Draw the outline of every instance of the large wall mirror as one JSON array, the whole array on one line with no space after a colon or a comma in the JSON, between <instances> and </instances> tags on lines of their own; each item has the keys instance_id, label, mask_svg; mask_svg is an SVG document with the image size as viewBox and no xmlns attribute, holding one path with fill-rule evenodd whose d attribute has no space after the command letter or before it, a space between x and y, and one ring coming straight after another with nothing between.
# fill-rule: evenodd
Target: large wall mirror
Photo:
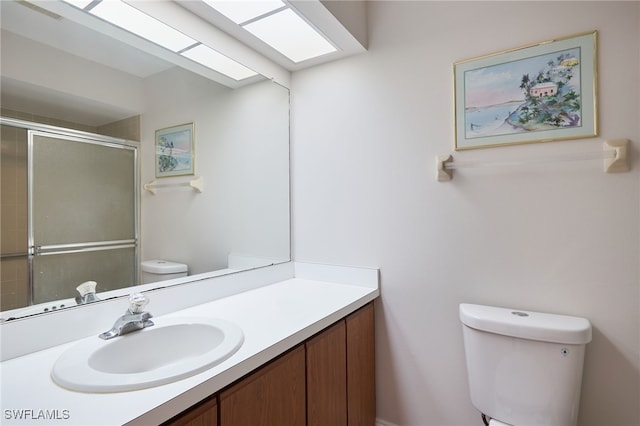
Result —
<instances>
[{"instance_id":1,"label":"large wall mirror","mask_svg":"<svg viewBox=\"0 0 640 426\"><path fill-rule=\"evenodd\" d=\"M160 259L187 265L190 276L219 270L221 274L290 260L289 174L289 90L260 75L231 88L58 16L39 9L24 1L1 1L2 116L124 140L137 148L137 186L134 191L139 203L136 214L139 229L137 269L142 261ZM73 306L77 286L92 276L79 276L61 291L36 293L48 295L31 307L33 289L26 291L24 286L30 286L28 260L28 244L18 245L15 239L28 238L27 206L15 201L26 198L26 194L11 203L2 198L2 318L31 315L53 306ZM193 123L194 175L163 177L156 176L156 131L189 123ZM2 126L2 195L14 194L22 186L28 189L28 179L16 177L20 167L27 167L26 150L16 148L28 132ZM131 292L130 286L141 284L142 272L138 269L132 282L118 283L124 294ZM203 192L178 185L197 178L202 178ZM161 185L154 194L142 189L142 185L155 180ZM46 191L55 206L57 200L53 184ZM113 181L121 184L122 172L114 171ZM103 287L97 278L97 294L113 285ZM119 215L119 206L111 206L111 215ZM74 262L61 263L54 266L62 270ZM100 177L109 186L108 176ZM87 166L96 158L86 159ZM46 262L55 263L51 255ZM93 167L84 167L90 174Z\"/></svg>"}]
</instances>

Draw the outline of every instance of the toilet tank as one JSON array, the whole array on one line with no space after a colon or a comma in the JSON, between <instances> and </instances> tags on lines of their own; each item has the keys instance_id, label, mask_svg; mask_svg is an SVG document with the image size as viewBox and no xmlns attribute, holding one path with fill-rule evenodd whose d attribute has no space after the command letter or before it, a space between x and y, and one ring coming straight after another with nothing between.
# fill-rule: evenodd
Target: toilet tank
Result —
<instances>
[{"instance_id":1,"label":"toilet tank","mask_svg":"<svg viewBox=\"0 0 640 426\"><path fill-rule=\"evenodd\" d=\"M585 347L592 337L591 324L587 319L569 316L549 314L479 305L461 304L459 311L462 324L469 385L472 403L481 412L492 418L511 425L534 425L575 426L577 422Z\"/></svg>"},{"instance_id":2,"label":"toilet tank","mask_svg":"<svg viewBox=\"0 0 640 426\"><path fill-rule=\"evenodd\" d=\"M141 262L142 278L142 284L168 280L187 276L188 272L188 265L181 263L158 259L154 259Z\"/></svg>"}]
</instances>

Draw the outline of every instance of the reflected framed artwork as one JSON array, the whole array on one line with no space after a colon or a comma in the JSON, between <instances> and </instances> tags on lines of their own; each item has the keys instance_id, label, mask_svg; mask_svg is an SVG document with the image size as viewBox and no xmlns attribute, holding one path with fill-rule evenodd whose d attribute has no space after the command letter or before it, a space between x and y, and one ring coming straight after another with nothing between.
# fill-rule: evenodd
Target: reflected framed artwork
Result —
<instances>
[{"instance_id":1,"label":"reflected framed artwork","mask_svg":"<svg viewBox=\"0 0 640 426\"><path fill-rule=\"evenodd\" d=\"M155 173L156 177L164 177L190 175L194 175L195 171L194 128L194 123L190 123L162 129L155 131L155 146L156 150L155 161Z\"/></svg>"},{"instance_id":2,"label":"reflected framed artwork","mask_svg":"<svg viewBox=\"0 0 640 426\"><path fill-rule=\"evenodd\" d=\"M454 63L455 131L455 151L459 150L593 137L597 135L597 31L551 40Z\"/></svg>"}]
</instances>

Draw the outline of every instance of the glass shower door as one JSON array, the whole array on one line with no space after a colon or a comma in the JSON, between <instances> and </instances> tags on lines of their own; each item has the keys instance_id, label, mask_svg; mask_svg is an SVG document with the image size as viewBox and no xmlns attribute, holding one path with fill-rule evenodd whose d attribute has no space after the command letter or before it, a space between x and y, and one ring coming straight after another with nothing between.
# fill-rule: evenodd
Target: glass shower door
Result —
<instances>
[{"instance_id":1,"label":"glass shower door","mask_svg":"<svg viewBox=\"0 0 640 426\"><path fill-rule=\"evenodd\" d=\"M37 131L29 131L29 244L32 304L76 297L76 287L86 281L96 281L98 292L136 285L138 278L137 183L137 147L81 137L72 137Z\"/></svg>"}]
</instances>

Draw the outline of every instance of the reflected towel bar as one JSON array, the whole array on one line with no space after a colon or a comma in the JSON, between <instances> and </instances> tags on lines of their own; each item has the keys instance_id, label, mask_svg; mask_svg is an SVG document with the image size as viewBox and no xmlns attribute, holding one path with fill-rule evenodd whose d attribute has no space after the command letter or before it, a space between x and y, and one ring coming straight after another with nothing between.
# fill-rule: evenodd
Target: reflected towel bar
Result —
<instances>
[{"instance_id":1,"label":"reflected towel bar","mask_svg":"<svg viewBox=\"0 0 640 426\"><path fill-rule=\"evenodd\" d=\"M592 152L572 153L557 155L552 157L534 158L491 162L469 161L453 162L453 156L449 154L441 155L436 158L436 179L441 182L453 180L453 170L467 168L482 168L518 166L546 163L587 160L604 160L604 171L607 173L617 173L629 171L630 169L627 153L628 139L614 139L603 142L603 151L597 152Z\"/></svg>"},{"instance_id":2,"label":"reflected towel bar","mask_svg":"<svg viewBox=\"0 0 640 426\"><path fill-rule=\"evenodd\" d=\"M204 184L202 176L194 179L187 182L165 183L159 183L155 180L150 182L143 185L143 189L155 195L157 193L157 189L160 188L179 187L188 186L194 189L197 193L202 193Z\"/></svg>"}]
</instances>

